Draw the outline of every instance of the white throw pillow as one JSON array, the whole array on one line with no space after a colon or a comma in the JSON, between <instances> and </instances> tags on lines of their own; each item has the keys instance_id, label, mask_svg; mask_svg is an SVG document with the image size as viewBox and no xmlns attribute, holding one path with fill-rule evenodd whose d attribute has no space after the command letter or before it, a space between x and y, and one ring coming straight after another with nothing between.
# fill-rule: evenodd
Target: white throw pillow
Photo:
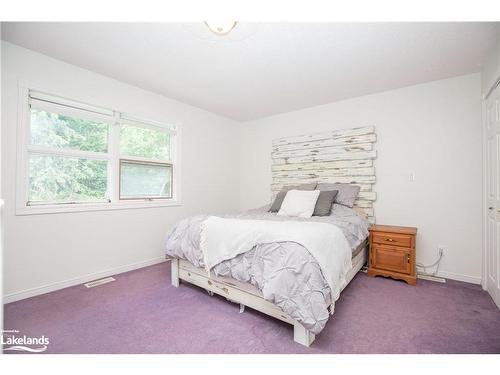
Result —
<instances>
[{"instance_id":1,"label":"white throw pillow","mask_svg":"<svg viewBox=\"0 0 500 375\"><path fill-rule=\"evenodd\" d=\"M320 192L319 190L304 191L302 190L291 190L287 192L279 211L277 215L286 216L290 216L306 218L310 218L314 212L315 206L319 196Z\"/></svg>"}]
</instances>

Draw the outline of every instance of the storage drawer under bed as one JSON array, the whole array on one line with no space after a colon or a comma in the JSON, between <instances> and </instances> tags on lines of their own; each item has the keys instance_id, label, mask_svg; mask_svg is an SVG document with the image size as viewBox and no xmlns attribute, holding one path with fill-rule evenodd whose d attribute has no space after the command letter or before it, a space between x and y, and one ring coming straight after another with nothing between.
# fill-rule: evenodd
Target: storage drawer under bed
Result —
<instances>
[{"instance_id":1,"label":"storage drawer under bed","mask_svg":"<svg viewBox=\"0 0 500 375\"><path fill-rule=\"evenodd\" d=\"M194 267L189 262L180 260L179 269L179 278L193 284L222 296L228 299L260 311L264 308L265 313L292 325L297 323L293 319L286 314L277 306L263 299L256 288L254 292L248 287L244 289L239 287L236 283L227 283L219 278L211 277L209 278L205 270Z\"/></svg>"}]
</instances>

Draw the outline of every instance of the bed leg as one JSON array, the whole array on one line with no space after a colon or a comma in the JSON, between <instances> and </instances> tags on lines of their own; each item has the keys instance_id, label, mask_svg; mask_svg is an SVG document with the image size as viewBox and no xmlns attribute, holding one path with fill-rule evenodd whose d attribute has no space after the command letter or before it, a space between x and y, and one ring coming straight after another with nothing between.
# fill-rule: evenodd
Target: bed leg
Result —
<instances>
[{"instance_id":1,"label":"bed leg","mask_svg":"<svg viewBox=\"0 0 500 375\"><path fill-rule=\"evenodd\" d=\"M312 344L315 339L315 335L308 330L300 324L295 324L294 327L294 341L298 343L307 347L308 347Z\"/></svg>"},{"instance_id":2,"label":"bed leg","mask_svg":"<svg viewBox=\"0 0 500 375\"><path fill-rule=\"evenodd\" d=\"M171 260L171 281L173 286L175 287L179 287L180 282L179 275L179 260L174 258L174 259Z\"/></svg>"}]
</instances>

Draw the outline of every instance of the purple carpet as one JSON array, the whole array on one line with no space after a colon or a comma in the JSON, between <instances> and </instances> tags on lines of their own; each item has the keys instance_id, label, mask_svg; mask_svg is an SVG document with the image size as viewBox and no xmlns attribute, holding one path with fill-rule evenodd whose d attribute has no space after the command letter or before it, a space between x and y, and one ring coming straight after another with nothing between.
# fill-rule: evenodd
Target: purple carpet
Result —
<instances>
[{"instance_id":1,"label":"purple carpet","mask_svg":"<svg viewBox=\"0 0 500 375\"><path fill-rule=\"evenodd\" d=\"M291 326L250 309L239 315L239 307L217 296L211 297L202 289L184 284L177 288L171 287L169 262L115 276L117 281L90 289L81 285L5 305L5 329L16 329L28 336L46 336L51 340L46 353L500 353L500 312L486 292L476 285L452 281L443 284L419 280L416 288L391 279L371 278L360 272L343 292L336 306L336 312L310 349L293 342L293 330Z\"/></svg>"}]
</instances>

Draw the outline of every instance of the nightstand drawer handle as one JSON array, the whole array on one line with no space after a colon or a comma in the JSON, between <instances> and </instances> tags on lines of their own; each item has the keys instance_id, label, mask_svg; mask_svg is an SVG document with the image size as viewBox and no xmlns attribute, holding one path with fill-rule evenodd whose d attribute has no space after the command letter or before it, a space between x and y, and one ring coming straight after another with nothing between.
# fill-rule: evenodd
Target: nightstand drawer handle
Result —
<instances>
[{"instance_id":1,"label":"nightstand drawer handle","mask_svg":"<svg viewBox=\"0 0 500 375\"><path fill-rule=\"evenodd\" d=\"M392 242L395 241L391 238L386 238L386 241Z\"/></svg>"}]
</instances>

